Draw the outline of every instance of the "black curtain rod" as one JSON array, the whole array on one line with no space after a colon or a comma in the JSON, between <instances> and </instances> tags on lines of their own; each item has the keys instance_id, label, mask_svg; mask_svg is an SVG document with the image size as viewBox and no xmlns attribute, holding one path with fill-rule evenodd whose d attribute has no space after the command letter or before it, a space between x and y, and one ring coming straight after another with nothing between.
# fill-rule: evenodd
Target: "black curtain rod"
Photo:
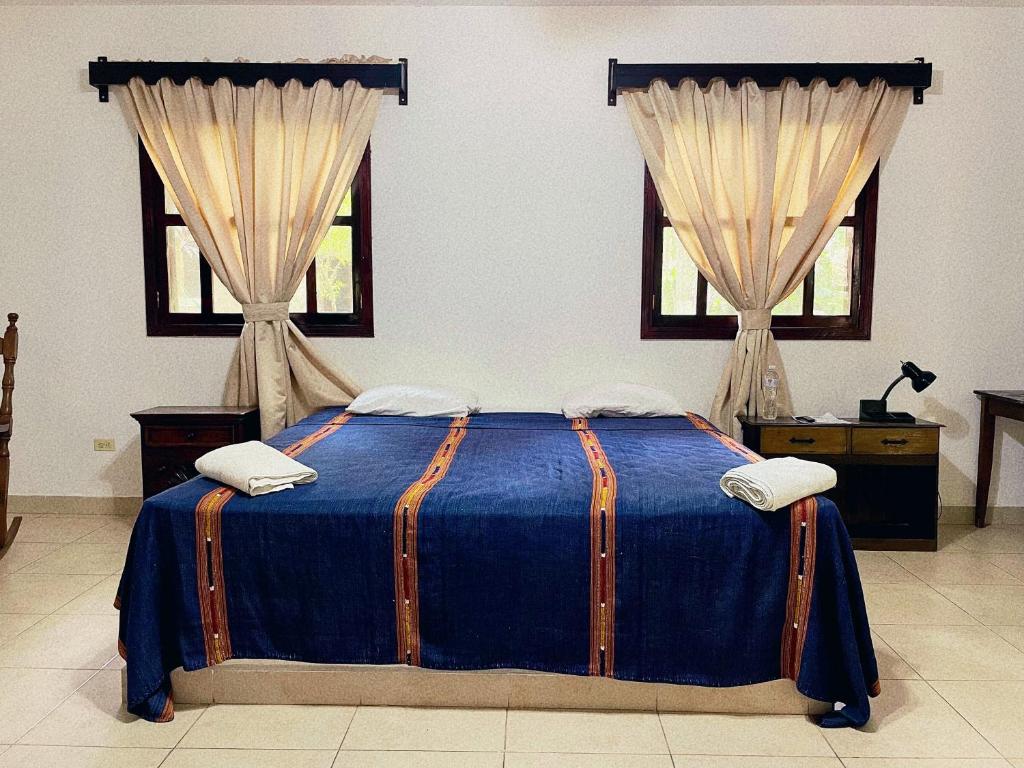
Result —
<instances>
[{"instance_id":1,"label":"black curtain rod","mask_svg":"<svg viewBox=\"0 0 1024 768\"><path fill-rule=\"evenodd\" d=\"M653 80L664 79L673 88L685 79L692 79L701 87L706 87L712 79L724 79L728 85L735 86L745 79L752 80L762 87L777 87L786 79L796 79L801 86L806 86L816 79L825 79L832 87L851 77L863 86L878 78L885 80L890 86L914 87L913 102L917 104L923 103L923 91L932 84L932 64L919 57L912 63L832 63L680 64L619 64L616 58L609 60L608 106L616 106L618 91L630 88L647 88Z\"/></svg>"},{"instance_id":2,"label":"black curtain rod","mask_svg":"<svg viewBox=\"0 0 1024 768\"><path fill-rule=\"evenodd\" d=\"M408 59L399 57L397 64L280 63L206 62L108 61L106 57L99 57L96 62L89 61L89 83L98 89L101 103L109 100L109 85L126 85L132 77L139 77L150 86L166 76L179 85L196 76L209 86L220 78L227 78L239 86L254 86L259 80L268 79L280 87L290 80L298 80L309 87L319 80L328 80L339 87L349 80L357 80L366 88L393 88L398 90L399 105L408 104Z\"/></svg>"}]
</instances>

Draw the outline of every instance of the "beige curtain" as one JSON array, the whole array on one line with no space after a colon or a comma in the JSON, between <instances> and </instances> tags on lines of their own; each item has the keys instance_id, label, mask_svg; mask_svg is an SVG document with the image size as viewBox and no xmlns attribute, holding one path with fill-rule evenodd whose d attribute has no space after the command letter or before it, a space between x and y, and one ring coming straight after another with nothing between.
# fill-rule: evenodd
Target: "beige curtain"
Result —
<instances>
[{"instance_id":1,"label":"beige curtain","mask_svg":"<svg viewBox=\"0 0 1024 768\"><path fill-rule=\"evenodd\" d=\"M259 404L263 438L267 438L321 406L348 403L359 391L350 379L327 363L289 319L288 307L329 228L363 156L383 93L350 80L339 88L322 79L309 88L294 79L281 87L266 79L251 87L238 87L225 78L206 86L197 78L178 86L166 78L151 86L137 78L116 91L190 231L216 275L242 307L245 323L224 392L227 405ZM386 59L349 57L338 62L384 63Z\"/></svg>"},{"instance_id":2,"label":"beige curtain","mask_svg":"<svg viewBox=\"0 0 1024 768\"><path fill-rule=\"evenodd\" d=\"M821 79L804 88L791 79L780 87L762 90L750 80L732 89L719 79L704 90L688 79L672 90L664 81L654 81L648 90L626 93L629 115L665 211L685 249L709 283L738 311L740 328L712 406L712 422L735 437L739 436L738 416L763 413L762 379L768 365L775 365L781 377L779 413L792 415L791 397L778 347L770 330L771 309L798 288L859 193L877 162L893 145L911 99L911 88L891 88L879 79L864 87L849 79L834 88Z\"/></svg>"}]
</instances>

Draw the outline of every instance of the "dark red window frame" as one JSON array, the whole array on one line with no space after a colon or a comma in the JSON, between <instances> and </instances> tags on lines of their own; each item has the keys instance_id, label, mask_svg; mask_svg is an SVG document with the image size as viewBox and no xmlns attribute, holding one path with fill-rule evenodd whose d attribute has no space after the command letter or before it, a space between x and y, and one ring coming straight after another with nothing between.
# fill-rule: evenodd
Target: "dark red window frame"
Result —
<instances>
[{"instance_id":1,"label":"dark red window frame","mask_svg":"<svg viewBox=\"0 0 1024 768\"><path fill-rule=\"evenodd\" d=\"M813 314L814 270L805 278L802 313L798 315L777 315L772 318L772 332L779 340L865 340L870 339L879 174L877 165L856 200L853 216L844 217L841 225L854 228L850 314L845 316L822 316ZM649 170L645 166L641 339L731 339L737 334L738 322L736 315L707 315L708 282L698 272L696 315L663 315L661 311L663 232L670 224L662 208Z\"/></svg>"},{"instance_id":2,"label":"dark red window frame","mask_svg":"<svg viewBox=\"0 0 1024 768\"><path fill-rule=\"evenodd\" d=\"M167 227L184 225L181 215L165 213L165 190L161 179L141 143L139 147L145 276L147 336L238 336L243 326L241 313L213 313L212 271L204 257L200 259L201 313L170 313L167 258ZM308 312L291 314L292 320L306 336L373 337L371 226L370 148L368 144L352 184L352 215L335 217L334 224L352 226L353 313L321 313L317 311L316 273L315 262L310 266L305 279Z\"/></svg>"}]
</instances>

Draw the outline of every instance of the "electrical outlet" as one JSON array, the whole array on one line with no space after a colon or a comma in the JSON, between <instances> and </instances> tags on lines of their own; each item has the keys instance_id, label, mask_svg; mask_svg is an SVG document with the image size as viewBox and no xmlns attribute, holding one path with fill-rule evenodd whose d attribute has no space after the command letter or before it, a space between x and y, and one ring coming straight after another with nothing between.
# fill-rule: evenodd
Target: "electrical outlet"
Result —
<instances>
[{"instance_id":1,"label":"electrical outlet","mask_svg":"<svg viewBox=\"0 0 1024 768\"><path fill-rule=\"evenodd\" d=\"M115 440L112 438L98 438L93 440L94 447L94 451L109 452L115 451Z\"/></svg>"}]
</instances>

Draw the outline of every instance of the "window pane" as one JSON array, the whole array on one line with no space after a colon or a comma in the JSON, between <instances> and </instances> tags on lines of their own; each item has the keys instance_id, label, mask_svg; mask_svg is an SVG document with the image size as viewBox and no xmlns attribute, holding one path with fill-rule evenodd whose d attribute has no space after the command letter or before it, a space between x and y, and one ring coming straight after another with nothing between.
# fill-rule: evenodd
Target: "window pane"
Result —
<instances>
[{"instance_id":1,"label":"window pane","mask_svg":"<svg viewBox=\"0 0 1024 768\"><path fill-rule=\"evenodd\" d=\"M708 300L707 315L736 315L736 310L723 298L713 286L708 284ZM803 284L787 298L773 309L772 315L798 315L802 314Z\"/></svg>"},{"instance_id":2,"label":"window pane","mask_svg":"<svg viewBox=\"0 0 1024 768\"><path fill-rule=\"evenodd\" d=\"M200 256L198 248L188 229L184 227L175 226L167 228L166 234L169 307L170 313L201 313Z\"/></svg>"},{"instance_id":3,"label":"window pane","mask_svg":"<svg viewBox=\"0 0 1024 768\"><path fill-rule=\"evenodd\" d=\"M718 292L709 282L707 293L707 315L735 315L736 311Z\"/></svg>"},{"instance_id":4,"label":"window pane","mask_svg":"<svg viewBox=\"0 0 1024 768\"><path fill-rule=\"evenodd\" d=\"M354 312L352 261L352 228L348 226L332 226L317 253L315 260L316 269L317 309L318 313L350 313Z\"/></svg>"},{"instance_id":5,"label":"window pane","mask_svg":"<svg viewBox=\"0 0 1024 768\"><path fill-rule=\"evenodd\" d=\"M170 192L165 187L164 202L165 213L170 214L179 214L179 212L175 205Z\"/></svg>"},{"instance_id":6,"label":"window pane","mask_svg":"<svg viewBox=\"0 0 1024 768\"><path fill-rule=\"evenodd\" d=\"M350 187L345 196L337 213L338 216L350 216L352 213L352 192Z\"/></svg>"},{"instance_id":7,"label":"window pane","mask_svg":"<svg viewBox=\"0 0 1024 768\"><path fill-rule=\"evenodd\" d=\"M240 314L242 310L238 301L233 298L227 289L221 282L217 276L213 274L212 283L213 307L214 314L231 313Z\"/></svg>"},{"instance_id":8,"label":"window pane","mask_svg":"<svg viewBox=\"0 0 1024 768\"><path fill-rule=\"evenodd\" d=\"M696 266L683 248L672 227L663 227L662 234L661 315L696 315L696 296L698 272Z\"/></svg>"},{"instance_id":9,"label":"window pane","mask_svg":"<svg viewBox=\"0 0 1024 768\"><path fill-rule=\"evenodd\" d=\"M821 316L845 316L850 314L854 231L852 227L841 226L837 229L815 264L815 272L813 314Z\"/></svg>"},{"instance_id":10,"label":"window pane","mask_svg":"<svg viewBox=\"0 0 1024 768\"><path fill-rule=\"evenodd\" d=\"M300 315L305 313L308 302L306 300L306 278L302 278L302 282L299 284L299 288L288 304L288 312L293 315L298 314Z\"/></svg>"}]
</instances>

